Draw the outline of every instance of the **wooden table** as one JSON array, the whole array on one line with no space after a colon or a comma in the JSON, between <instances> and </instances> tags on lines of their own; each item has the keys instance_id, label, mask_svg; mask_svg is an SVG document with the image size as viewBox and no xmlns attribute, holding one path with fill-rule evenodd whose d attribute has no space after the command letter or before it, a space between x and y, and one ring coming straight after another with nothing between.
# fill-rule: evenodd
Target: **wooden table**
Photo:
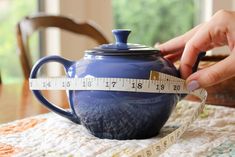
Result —
<instances>
[{"instance_id":1,"label":"wooden table","mask_svg":"<svg viewBox=\"0 0 235 157\"><path fill-rule=\"evenodd\" d=\"M40 102L34 97L33 93L29 90L28 81L27 81L15 84L1 84L0 87L0 123L10 122L11 121L19 119L44 113L49 112L47 108L40 104ZM68 104L65 92L63 91L42 91L46 98L47 98L52 102L61 107L66 108L68 107Z\"/></svg>"},{"instance_id":2,"label":"wooden table","mask_svg":"<svg viewBox=\"0 0 235 157\"><path fill-rule=\"evenodd\" d=\"M49 110L45 107L37 100L29 89L28 82L27 81L16 84L1 84L0 87L0 123L8 122L19 119L44 113L49 112ZM209 95L207 101L208 104L222 105L226 106L235 107L235 78L234 78L215 86L214 86L207 89ZM52 102L57 105L64 108L68 108L68 103L65 91L43 91L44 96ZM191 97L186 98L190 100L196 100Z\"/></svg>"}]
</instances>

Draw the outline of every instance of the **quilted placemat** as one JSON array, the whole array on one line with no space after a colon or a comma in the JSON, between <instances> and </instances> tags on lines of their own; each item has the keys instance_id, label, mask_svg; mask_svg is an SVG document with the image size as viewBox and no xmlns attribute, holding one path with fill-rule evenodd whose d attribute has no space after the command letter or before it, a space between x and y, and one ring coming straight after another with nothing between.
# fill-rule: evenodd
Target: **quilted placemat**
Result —
<instances>
[{"instance_id":1,"label":"quilted placemat","mask_svg":"<svg viewBox=\"0 0 235 157\"><path fill-rule=\"evenodd\" d=\"M161 137L175 129L174 127L171 128L167 127L163 128L160 134L156 137L143 140L116 140L100 139L93 136L82 126L74 123L53 113L49 113L20 120L5 124L0 125L0 157L6 157L10 156L21 157L38 157L45 156L52 157L56 156L75 157L102 157L109 156L113 157L128 156L133 152L135 152L145 148L152 144ZM160 157L170 157L175 156L179 157L222 156L235 157L235 109L230 108L207 105L204 111L194 123L190 127L177 142L164 152ZM177 127L177 121L180 121L180 119L189 117L191 114L196 102L180 101L171 117L167 123L175 124ZM149 156L153 156L150 153Z\"/></svg>"}]
</instances>

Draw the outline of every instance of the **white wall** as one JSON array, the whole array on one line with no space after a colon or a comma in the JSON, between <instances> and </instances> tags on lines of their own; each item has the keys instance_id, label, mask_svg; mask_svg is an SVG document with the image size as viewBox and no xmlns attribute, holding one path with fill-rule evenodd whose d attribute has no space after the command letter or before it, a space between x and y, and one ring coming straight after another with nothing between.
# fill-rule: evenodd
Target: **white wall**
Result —
<instances>
[{"instance_id":1,"label":"white wall","mask_svg":"<svg viewBox=\"0 0 235 157\"><path fill-rule=\"evenodd\" d=\"M64 0L61 0L60 6L61 14L64 15L69 16L75 19L88 20L92 20L96 22L100 27L101 25L101 29L105 35L109 40L113 40L112 39L111 31L113 27L112 16L112 10L111 1L109 0L72 0L68 1ZM83 51L87 49L92 48L98 44L84 36L79 38L77 36L67 32L62 32L61 35L61 51L62 49L61 55L65 56L66 57L74 59L78 59L82 57L83 55Z\"/></svg>"}]
</instances>

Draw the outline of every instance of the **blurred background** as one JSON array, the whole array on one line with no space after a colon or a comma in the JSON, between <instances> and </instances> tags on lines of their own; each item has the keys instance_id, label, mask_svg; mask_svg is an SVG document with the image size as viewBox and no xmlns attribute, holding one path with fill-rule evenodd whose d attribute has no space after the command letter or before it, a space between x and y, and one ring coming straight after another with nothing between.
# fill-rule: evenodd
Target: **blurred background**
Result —
<instances>
[{"instance_id":1,"label":"blurred background","mask_svg":"<svg viewBox=\"0 0 235 157\"><path fill-rule=\"evenodd\" d=\"M54 15L62 15L67 16L75 20L92 20L96 22L109 40L111 43L113 40L111 30L115 28L120 29L131 29L132 31L128 42L144 44L150 46L154 46L155 43L161 43L166 41L187 31L196 25L207 20L217 11L221 9L234 10L235 8L235 0L228 0L224 1L218 0L147 0L68 0L70 1L62 0L0 0L0 71L3 83L12 83L24 80L23 79L23 74L20 65L19 58L17 54L16 33L16 23L27 15L34 15L38 13L46 13ZM36 32L30 39L30 47L33 59L34 62L41 57L46 55L57 54L72 60L77 60L81 58L84 50L92 48L96 45L94 41L82 36L77 37L71 33L59 30L51 27L49 30ZM226 53L227 48L222 48L213 50L208 54L215 54ZM57 71L53 68L52 73Z\"/></svg>"}]
</instances>

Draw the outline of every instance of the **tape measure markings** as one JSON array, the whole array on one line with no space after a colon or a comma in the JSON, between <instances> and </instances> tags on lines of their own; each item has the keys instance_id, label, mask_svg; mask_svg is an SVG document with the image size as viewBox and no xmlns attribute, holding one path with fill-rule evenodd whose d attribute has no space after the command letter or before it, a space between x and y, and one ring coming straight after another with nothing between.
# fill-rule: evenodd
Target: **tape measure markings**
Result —
<instances>
[{"instance_id":1,"label":"tape measure markings","mask_svg":"<svg viewBox=\"0 0 235 157\"><path fill-rule=\"evenodd\" d=\"M30 89L33 90L100 90L117 91L136 92L157 93L189 93L185 87L185 86L184 82L178 81L174 81L152 80L136 79L116 78L39 78L35 79L29 79L30 85Z\"/></svg>"}]
</instances>

